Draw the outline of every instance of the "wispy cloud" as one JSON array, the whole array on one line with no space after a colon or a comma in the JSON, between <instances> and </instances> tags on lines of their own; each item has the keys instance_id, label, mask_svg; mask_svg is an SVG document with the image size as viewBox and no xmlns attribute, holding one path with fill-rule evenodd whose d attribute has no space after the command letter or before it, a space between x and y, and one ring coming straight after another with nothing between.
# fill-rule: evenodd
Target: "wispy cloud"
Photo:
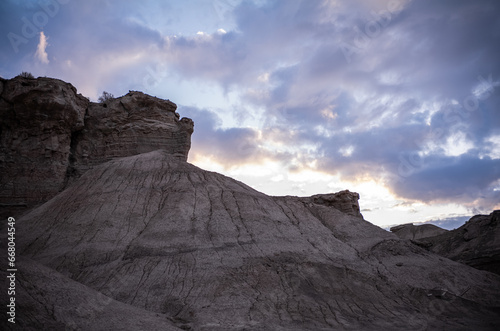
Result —
<instances>
[{"instance_id":1,"label":"wispy cloud","mask_svg":"<svg viewBox=\"0 0 500 331\"><path fill-rule=\"evenodd\" d=\"M39 41L35 55L35 56L41 63L45 64L49 64L48 53L47 55L46 49L48 45L49 45L47 41L49 39L45 35L43 31L41 31Z\"/></svg>"}]
</instances>

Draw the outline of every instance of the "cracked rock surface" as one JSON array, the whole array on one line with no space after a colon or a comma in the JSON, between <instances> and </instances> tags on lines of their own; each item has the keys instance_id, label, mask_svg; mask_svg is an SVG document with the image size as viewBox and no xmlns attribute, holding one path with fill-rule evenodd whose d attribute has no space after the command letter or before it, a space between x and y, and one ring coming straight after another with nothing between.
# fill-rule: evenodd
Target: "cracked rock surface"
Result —
<instances>
[{"instance_id":1,"label":"cracked rock surface","mask_svg":"<svg viewBox=\"0 0 500 331\"><path fill-rule=\"evenodd\" d=\"M11 329L18 330L99 330L105 331L112 330L155 330L178 331L183 330L176 327L173 322L163 315L130 306L115 300L68 278L51 269L29 259L22 258L17 261L17 284L16 288L17 316L15 327L3 318L0 324L3 330ZM9 273L2 269L0 273L0 278L5 279Z\"/></svg>"},{"instance_id":2,"label":"cracked rock surface","mask_svg":"<svg viewBox=\"0 0 500 331\"><path fill-rule=\"evenodd\" d=\"M462 226L458 228L439 235L422 238L417 243L435 253L482 270L486 270L500 275L500 210L496 210L488 215L477 215L473 217Z\"/></svg>"},{"instance_id":3,"label":"cracked rock surface","mask_svg":"<svg viewBox=\"0 0 500 331\"><path fill-rule=\"evenodd\" d=\"M349 215L320 201L295 197L271 197L254 190L242 183L219 174L202 170L163 150L108 161L89 170L57 196L17 221L18 252L38 265L48 274L51 270L68 283L77 284L86 297L99 293L116 301L116 309L137 309L142 314L151 313L181 329L204 330L410 330L442 329L465 330L494 330L500 326L500 276L464 265L436 255L373 225L358 216ZM78 325L80 320L69 321L57 315L43 317L59 323ZM21 287L28 288L31 282L29 274L19 282ZM48 284L44 297L58 296ZM105 306L102 313L117 314ZM33 326L39 326L36 321L27 321Z\"/></svg>"}]
</instances>

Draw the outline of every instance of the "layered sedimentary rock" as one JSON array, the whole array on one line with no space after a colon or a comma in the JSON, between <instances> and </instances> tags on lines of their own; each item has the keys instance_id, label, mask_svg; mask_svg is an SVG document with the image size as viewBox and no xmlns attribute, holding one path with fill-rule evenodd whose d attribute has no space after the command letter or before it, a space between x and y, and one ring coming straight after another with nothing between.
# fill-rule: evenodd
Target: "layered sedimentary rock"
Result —
<instances>
[{"instance_id":1,"label":"layered sedimentary rock","mask_svg":"<svg viewBox=\"0 0 500 331\"><path fill-rule=\"evenodd\" d=\"M424 224L415 226L411 223L409 224L404 224L396 226L390 228L390 231L395 234L399 237L403 239L408 239L415 240L438 235L448 232L448 230L439 227L431 224Z\"/></svg>"},{"instance_id":2,"label":"layered sedimentary rock","mask_svg":"<svg viewBox=\"0 0 500 331\"><path fill-rule=\"evenodd\" d=\"M10 80L0 79L0 216L16 216L20 212L49 199L66 187L68 181L80 175L94 166L116 157L129 156L160 149L186 160L190 146L190 137L193 130L193 122L186 118L180 119L174 103L137 92L131 92L124 96L101 103L93 103L78 93L71 84L53 78L42 78L34 79L17 77Z\"/></svg>"},{"instance_id":3,"label":"layered sedimentary rock","mask_svg":"<svg viewBox=\"0 0 500 331\"><path fill-rule=\"evenodd\" d=\"M187 160L194 125L191 119L185 118L180 119L176 111L177 106L172 102L147 95L141 92L132 91L122 97L108 100L102 103L90 103L85 118L85 126L76 135L73 142L71 164L73 170L80 174L96 165L117 157L129 156L161 149L165 150L170 154L178 156L184 160Z\"/></svg>"},{"instance_id":4,"label":"layered sedimentary rock","mask_svg":"<svg viewBox=\"0 0 500 331\"><path fill-rule=\"evenodd\" d=\"M314 203L327 206L332 207L340 211L350 215L363 218L362 214L360 212L359 204L358 202L359 198L359 194L355 192L350 192L349 190L345 190L339 192L327 194L320 194L314 195L309 198L304 198Z\"/></svg>"},{"instance_id":5,"label":"layered sedimentary rock","mask_svg":"<svg viewBox=\"0 0 500 331\"><path fill-rule=\"evenodd\" d=\"M421 238L418 243L433 252L454 260L482 270L490 271L500 275L500 210L497 210L488 215L477 215L473 217L458 229L452 230L436 236Z\"/></svg>"},{"instance_id":6,"label":"layered sedimentary rock","mask_svg":"<svg viewBox=\"0 0 500 331\"><path fill-rule=\"evenodd\" d=\"M355 330L494 329L500 325L500 276L445 259L379 228L356 216L349 215L334 208L295 197L270 197L228 177L200 169L164 151L153 152L109 161L90 170L64 191L17 221L18 252L38 263L130 307L151 312L183 329L202 330L317 330L348 329ZM79 323L48 314L45 318L51 318L61 323Z\"/></svg>"},{"instance_id":7,"label":"layered sedimentary rock","mask_svg":"<svg viewBox=\"0 0 500 331\"><path fill-rule=\"evenodd\" d=\"M48 78L30 79L18 77L10 80L1 80L0 99L0 205L11 212L46 200L52 197L64 187L70 152L71 137L73 133L83 128L85 111L89 103L87 99L76 93L76 89L72 85L62 81Z\"/></svg>"}]
</instances>

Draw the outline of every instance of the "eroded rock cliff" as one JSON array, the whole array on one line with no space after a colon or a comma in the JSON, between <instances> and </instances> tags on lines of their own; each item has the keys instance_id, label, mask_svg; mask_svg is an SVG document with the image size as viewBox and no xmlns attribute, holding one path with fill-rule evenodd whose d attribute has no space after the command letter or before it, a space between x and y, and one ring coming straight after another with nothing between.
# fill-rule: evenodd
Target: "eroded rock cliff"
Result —
<instances>
[{"instance_id":1,"label":"eroded rock cliff","mask_svg":"<svg viewBox=\"0 0 500 331\"><path fill-rule=\"evenodd\" d=\"M186 161L190 147L194 124L192 120L187 118L180 119L179 115L176 111L177 106L172 102L147 95L141 92L132 91L122 97L108 100L102 103L90 103L86 113L84 127L76 133L73 141L71 162L72 168L77 174L81 174L96 165L117 157L129 156L161 149Z\"/></svg>"},{"instance_id":2,"label":"eroded rock cliff","mask_svg":"<svg viewBox=\"0 0 500 331\"><path fill-rule=\"evenodd\" d=\"M335 208L340 211L350 215L363 218L362 214L361 214L358 201L359 199L359 194L355 192L351 192L348 190L344 190L339 192L327 194L320 194L314 195L306 199L312 202L312 203L331 207Z\"/></svg>"},{"instance_id":3,"label":"eroded rock cliff","mask_svg":"<svg viewBox=\"0 0 500 331\"><path fill-rule=\"evenodd\" d=\"M72 85L59 80L46 78L30 79L17 77L10 80L1 80L0 99L0 207L3 211L2 216L6 214L14 215L25 208L47 200L52 197L64 187L69 162L71 139L73 133L83 129L85 112L89 103L87 99L77 94L75 89Z\"/></svg>"},{"instance_id":4,"label":"eroded rock cliff","mask_svg":"<svg viewBox=\"0 0 500 331\"><path fill-rule=\"evenodd\" d=\"M16 216L22 211L47 200L65 188L69 180L76 178L92 167L116 157L129 156L161 149L186 161L190 147L190 137L193 131L193 123L190 119L178 117L175 103L146 95L141 92L130 92L124 96L101 103L93 103L78 93L71 84L53 78L40 78L34 79L18 77L8 80L0 79L0 216Z\"/></svg>"}]
</instances>

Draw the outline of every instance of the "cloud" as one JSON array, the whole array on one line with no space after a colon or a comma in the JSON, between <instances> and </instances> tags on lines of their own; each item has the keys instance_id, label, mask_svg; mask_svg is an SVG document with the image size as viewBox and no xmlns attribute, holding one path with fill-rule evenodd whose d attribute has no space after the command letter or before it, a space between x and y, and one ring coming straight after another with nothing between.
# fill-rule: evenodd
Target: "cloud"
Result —
<instances>
[{"instance_id":1,"label":"cloud","mask_svg":"<svg viewBox=\"0 0 500 331\"><path fill-rule=\"evenodd\" d=\"M393 184L394 192L401 196L426 202L445 202L452 201L472 207L474 206L483 212L494 208L500 200L500 192L497 188L500 184L500 159L492 159L488 157L480 158L473 154L465 154L458 157L435 156L427 158L422 161L422 167L410 176Z\"/></svg>"},{"instance_id":2,"label":"cloud","mask_svg":"<svg viewBox=\"0 0 500 331\"><path fill-rule=\"evenodd\" d=\"M192 147L190 154L195 158L199 156L207 157L220 164L224 167L228 169L239 165L251 163L257 163L267 156L265 151L260 148L261 138L256 130L249 128L220 128L221 120L214 112L204 109L199 109L195 107L183 106L178 106L182 116L196 119L195 130L192 137Z\"/></svg>"},{"instance_id":3,"label":"cloud","mask_svg":"<svg viewBox=\"0 0 500 331\"><path fill-rule=\"evenodd\" d=\"M467 222L471 217L469 216L451 216L453 217L440 218L440 219L425 221L427 222L417 223L413 225L431 224L435 225L444 229L451 230L457 229L458 228Z\"/></svg>"},{"instance_id":4,"label":"cloud","mask_svg":"<svg viewBox=\"0 0 500 331\"><path fill-rule=\"evenodd\" d=\"M45 35L43 31L41 31L39 41L35 55L35 56L41 63L45 64L49 64L48 53L47 55L46 49L48 45L49 45L47 41L49 39Z\"/></svg>"},{"instance_id":5,"label":"cloud","mask_svg":"<svg viewBox=\"0 0 500 331\"><path fill-rule=\"evenodd\" d=\"M174 99L180 93L175 85L192 86L196 84L224 89L225 94L237 95L224 110L242 118L223 128L215 108L197 104L195 91L181 91L192 96L193 103L179 108L182 115L194 118L193 153L206 156L228 167L261 162L268 159L282 162L283 169L311 168L352 181L371 179L383 184L401 199L431 203L458 203L471 207L492 208L498 205L499 180L497 147L500 134L500 63L497 59L500 49L499 1L367 1L278 1L231 1L222 15L209 5L197 13L194 3L185 6L152 1L146 7L127 0L118 6L111 2L69 2L43 29L51 39L51 59L44 68L52 75L70 81L92 98L105 89L118 96L130 89L145 90L145 82L163 82L153 90L157 96ZM15 7L16 16L0 13L11 31L20 31L22 22L8 17L33 17ZM1 63L15 63L18 72L23 59L1 51ZM44 64L46 49L40 37L38 59ZM235 104L247 112L238 115ZM347 56L342 44L351 47ZM82 15L92 16L92 20L81 19ZM8 66L0 64L3 72Z\"/></svg>"},{"instance_id":6,"label":"cloud","mask_svg":"<svg viewBox=\"0 0 500 331\"><path fill-rule=\"evenodd\" d=\"M317 2L294 1L291 7L278 1L270 1L262 5L246 2L234 8L238 30L222 35L212 34L170 39L166 48L167 58L189 77L199 76L226 86L238 86L247 104L265 109L261 133L262 140L295 147L295 151L283 158L284 162L298 161L302 168L316 160L317 170L340 175L345 179L372 178L382 182L401 198L433 203L457 202L469 206L476 205L491 209L498 198L495 183L500 178L498 160L480 156L495 155L491 149L493 136L498 135L500 92L497 83L500 78L500 67L494 58L500 49L498 30L500 20L493 13L498 6L493 0L474 3L465 1L436 3L431 1L400 2L397 10L389 11L382 2L373 8L372 2L343 3L333 7ZM339 45L344 42L359 46L362 38L367 39L348 62ZM490 83L488 96L474 96L474 91L483 80Z\"/></svg>"}]
</instances>

